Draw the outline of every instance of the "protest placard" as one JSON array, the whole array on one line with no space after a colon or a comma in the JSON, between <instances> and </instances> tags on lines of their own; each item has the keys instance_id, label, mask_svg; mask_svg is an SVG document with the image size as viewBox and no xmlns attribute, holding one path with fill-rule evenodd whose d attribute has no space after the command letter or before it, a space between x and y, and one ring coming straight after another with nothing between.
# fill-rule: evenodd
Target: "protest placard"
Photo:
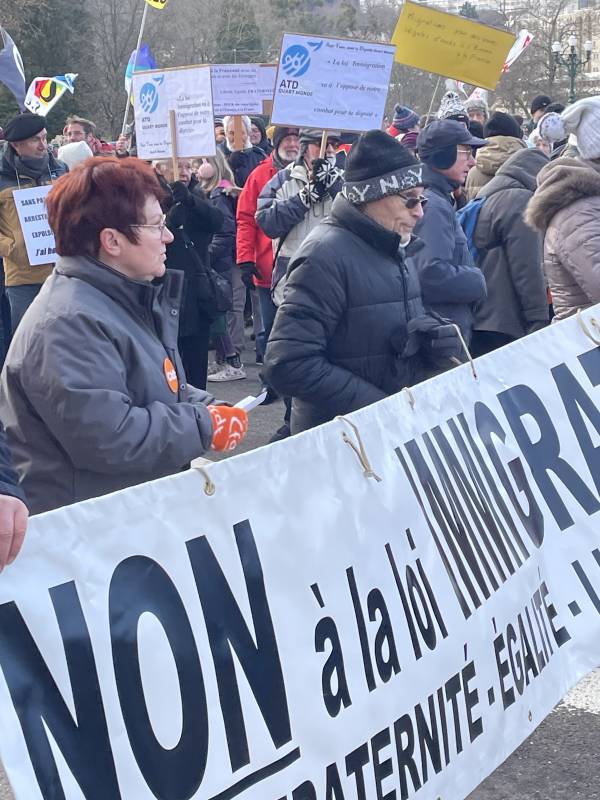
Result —
<instances>
[{"instance_id":1,"label":"protest placard","mask_svg":"<svg viewBox=\"0 0 600 800\"><path fill-rule=\"evenodd\" d=\"M262 104L263 115L264 114L270 117L272 112L273 103L273 99L277 74L277 64L263 64L259 66L258 81L258 89Z\"/></svg>"},{"instance_id":2,"label":"protest placard","mask_svg":"<svg viewBox=\"0 0 600 800\"><path fill-rule=\"evenodd\" d=\"M53 185L45 185L37 187L15 190L13 196L26 247L28 259L31 266L53 263L57 260L54 235L48 223L45 200Z\"/></svg>"},{"instance_id":3,"label":"protest placard","mask_svg":"<svg viewBox=\"0 0 600 800\"><path fill-rule=\"evenodd\" d=\"M464 798L532 732L569 688L600 661L599 437L600 352L573 317L477 360L477 380L467 364L348 416L356 428L341 419L267 447L205 467L214 486L194 470L32 518L21 556L0 577L0 754L18 800L184 797L196 800L288 800ZM365 477L362 449L381 481ZM582 313L584 325L600 313L598 306ZM355 453L342 438L358 435Z\"/></svg>"},{"instance_id":4,"label":"protest placard","mask_svg":"<svg viewBox=\"0 0 600 800\"><path fill-rule=\"evenodd\" d=\"M400 63L415 67L422 70L489 89L495 89L501 76L506 57L515 41L514 34L466 18L405 0L392 39L397 48L395 60Z\"/></svg>"},{"instance_id":5,"label":"protest placard","mask_svg":"<svg viewBox=\"0 0 600 800\"><path fill-rule=\"evenodd\" d=\"M179 68L138 72L133 75L133 86L137 149L138 157L145 159L164 159L172 157L172 140L170 132L169 111L175 111L177 126L177 157L184 158L215 155L216 149L214 130L210 66L193 66Z\"/></svg>"},{"instance_id":6,"label":"protest placard","mask_svg":"<svg viewBox=\"0 0 600 800\"><path fill-rule=\"evenodd\" d=\"M231 115L245 115L262 113L262 98L259 92L259 64L221 64L211 66L211 73L214 114L218 116Z\"/></svg>"},{"instance_id":7,"label":"protest placard","mask_svg":"<svg viewBox=\"0 0 600 800\"><path fill-rule=\"evenodd\" d=\"M276 125L292 125L334 130L363 131L380 127L382 122L395 50L392 45L355 40L316 37L285 33L283 39L277 73L271 120Z\"/></svg>"}]
</instances>

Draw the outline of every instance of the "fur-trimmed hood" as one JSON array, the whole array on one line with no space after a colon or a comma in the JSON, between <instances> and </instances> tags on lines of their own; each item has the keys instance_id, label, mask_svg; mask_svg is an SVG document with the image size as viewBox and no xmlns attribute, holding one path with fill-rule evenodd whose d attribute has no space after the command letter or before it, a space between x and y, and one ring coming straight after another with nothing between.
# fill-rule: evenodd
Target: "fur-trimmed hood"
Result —
<instances>
[{"instance_id":1,"label":"fur-trimmed hood","mask_svg":"<svg viewBox=\"0 0 600 800\"><path fill-rule=\"evenodd\" d=\"M525 220L532 228L545 232L552 219L558 212L579 200L588 197L600 196L600 163L565 157L550 163L541 170L537 177L538 189L528 205L525 214Z\"/></svg>"}]
</instances>

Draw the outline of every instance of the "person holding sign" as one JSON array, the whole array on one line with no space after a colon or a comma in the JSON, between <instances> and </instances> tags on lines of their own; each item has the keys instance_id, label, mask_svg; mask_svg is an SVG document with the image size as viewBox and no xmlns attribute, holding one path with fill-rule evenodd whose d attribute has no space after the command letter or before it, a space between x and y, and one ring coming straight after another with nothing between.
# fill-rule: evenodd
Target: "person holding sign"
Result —
<instances>
[{"instance_id":1,"label":"person holding sign","mask_svg":"<svg viewBox=\"0 0 600 800\"><path fill-rule=\"evenodd\" d=\"M251 137L252 131L250 117L243 115L238 118L241 123L237 137L236 135L236 120L234 116L225 116L223 122L226 137L221 147L228 161L234 175L235 183L238 187L243 187L250 174L268 156L261 148L252 144Z\"/></svg>"},{"instance_id":2,"label":"person holding sign","mask_svg":"<svg viewBox=\"0 0 600 800\"><path fill-rule=\"evenodd\" d=\"M60 179L47 197L48 216L60 257L53 272L15 336L1 378L0 407L16 469L34 514L178 472L209 448L232 449L243 439L247 428L247 413L241 409L210 405L212 397L187 383L177 344L183 273L165 270L166 246L173 241L160 205L164 192L151 166L138 159L91 158Z\"/></svg>"},{"instance_id":3,"label":"person holding sign","mask_svg":"<svg viewBox=\"0 0 600 800\"><path fill-rule=\"evenodd\" d=\"M48 184L67 171L67 166L50 155L47 150L46 121L44 117L29 113L25 113L10 120L4 128L4 137L7 142L0 166L0 256L4 262L6 292L10 305L13 332L53 268L53 258L41 265L31 266L16 206L19 190ZM43 206L31 209L31 216L45 213Z\"/></svg>"},{"instance_id":4,"label":"person holding sign","mask_svg":"<svg viewBox=\"0 0 600 800\"><path fill-rule=\"evenodd\" d=\"M264 373L269 383L282 393L293 396L291 427L293 434L369 405L421 380L432 366L449 363L449 358L459 356L460 344L454 326L424 312L417 274L411 261L421 245L411 232L423 215L423 167L400 143L381 130L372 130L361 136L348 155L344 186L334 201L330 216L311 232L289 263L285 296L277 314L266 353Z\"/></svg>"}]
</instances>

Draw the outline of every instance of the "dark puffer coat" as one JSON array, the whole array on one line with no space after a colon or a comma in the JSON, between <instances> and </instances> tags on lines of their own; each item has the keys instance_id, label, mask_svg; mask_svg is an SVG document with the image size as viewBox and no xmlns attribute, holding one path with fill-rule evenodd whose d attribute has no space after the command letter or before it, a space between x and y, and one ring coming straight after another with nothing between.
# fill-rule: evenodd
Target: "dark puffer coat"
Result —
<instances>
[{"instance_id":1,"label":"dark puffer coat","mask_svg":"<svg viewBox=\"0 0 600 800\"><path fill-rule=\"evenodd\" d=\"M407 322L423 312L417 273L410 263L410 253L420 245L416 240L409 244L407 261L398 235L382 227L338 195L334 202L331 215L311 232L290 263L283 304L279 308L266 352L264 374L267 382L283 394L293 396L292 432L296 433L366 406L419 381L427 369L419 354L408 358L401 358L407 339Z\"/></svg>"},{"instance_id":2,"label":"dark puffer coat","mask_svg":"<svg viewBox=\"0 0 600 800\"><path fill-rule=\"evenodd\" d=\"M474 304L484 301L486 294L485 280L480 270L474 265L465 235L454 210L453 191L458 186L448 180L445 176L425 165L423 172L426 188L425 194L429 201L424 216L415 227L415 235L422 239L425 245L415 256L424 304L429 309L459 325L465 338L469 341L472 329Z\"/></svg>"},{"instance_id":3,"label":"dark puffer coat","mask_svg":"<svg viewBox=\"0 0 600 800\"><path fill-rule=\"evenodd\" d=\"M536 175L550 161L539 148L517 151L498 171L495 177L481 189L478 198L487 198L481 208L474 234L474 243L479 250L478 264L486 279L488 297L475 311L474 329L502 333L515 339L550 321L545 280L542 266L543 258L541 235L527 226L523 217L524 211L536 188Z\"/></svg>"}]
</instances>

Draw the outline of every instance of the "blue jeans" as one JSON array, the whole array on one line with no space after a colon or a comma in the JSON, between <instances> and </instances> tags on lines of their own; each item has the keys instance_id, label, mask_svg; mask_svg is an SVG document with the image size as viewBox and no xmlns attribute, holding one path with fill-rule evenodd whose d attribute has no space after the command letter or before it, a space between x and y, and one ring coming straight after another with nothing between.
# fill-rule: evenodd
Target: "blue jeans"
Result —
<instances>
[{"instance_id":1,"label":"blue jeans","mask_svg":"<svg viewBox=\"0 0 600 800\"><path fill-rule=\"evenodd\" d=\"M260 342L256 349L264 355L275 317L277 309L272 300L270 288L257 287L256 291L258 295L261 310L263 326L263 330L260 336Z\"/></svg>"},{"instance_id":2,"label":"blue jeans","mask_svg":"<svg viewBox=\"0 0 600 800\"><path fill-rule=\"evenodd\" d=\"M29 285L10 286L5 289L10 305L12 332L13 334L29 306L32 302L39 292L43 284L33 284Z\"/></svg>"}]
</instances>

